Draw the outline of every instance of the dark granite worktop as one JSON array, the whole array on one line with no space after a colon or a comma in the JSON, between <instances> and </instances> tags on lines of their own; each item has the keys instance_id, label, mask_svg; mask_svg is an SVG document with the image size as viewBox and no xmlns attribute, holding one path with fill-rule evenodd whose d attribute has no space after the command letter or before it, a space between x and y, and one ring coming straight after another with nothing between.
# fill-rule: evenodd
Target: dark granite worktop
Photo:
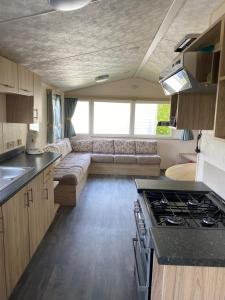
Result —
<instances>
[{"instance_id":1,"label":"dark granite worktop","mask_svg":"<svg viewBox=\"0 0 225 300\"><path fill-rule=\"evenodd\" d=\"M0 162L0 166L21 167L32 167L33 169L28 173L23 176L14 182L13 182L8 186L0 192L0 206L7 201L35 177L50 165L58 159L62 155L55 153L44 153L40 155L28 155L24 153L24 151L20 151L23 153L18 153L14 156L8 157L4 157L4 160Z\"/></svg>"},{"instance_id":2,"label":"dark granite worktop","mask_svg":"<svg viewBox=\"0 0 225 300\"><path fill-rule=\"evenodd\" d=\"M149 228L156 256L159 264L164 265L202 266L225 267L225 229L191 228L167 227L154 226L152 225L146 204L145 214L145 219L147 214ZM144 180L140 179L135 181L138 190L140 194L145 190L162 191L174 190L189 191L210 191L212 190L201 182L189 182L158 180ZM146 202L143 198L142 204Z\"/></svg>"}]
</instances>

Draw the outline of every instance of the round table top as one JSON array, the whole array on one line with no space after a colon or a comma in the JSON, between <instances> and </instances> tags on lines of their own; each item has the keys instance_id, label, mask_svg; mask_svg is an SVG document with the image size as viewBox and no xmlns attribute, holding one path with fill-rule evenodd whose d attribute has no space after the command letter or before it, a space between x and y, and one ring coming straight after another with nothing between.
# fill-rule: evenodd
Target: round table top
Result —
<instances>
[{"instance_id":1,"label":"round table top","mask_svg":"<svg viewBox=\"0 0 225 300\"><path fill-rule=\"evenodd\" d=\"M186 163L184 164L180 164L170 167L166 170L165 175L169 178L174 180L189 181L195 181L196 171L196 163Z\"/></svg>"}]
</instances>

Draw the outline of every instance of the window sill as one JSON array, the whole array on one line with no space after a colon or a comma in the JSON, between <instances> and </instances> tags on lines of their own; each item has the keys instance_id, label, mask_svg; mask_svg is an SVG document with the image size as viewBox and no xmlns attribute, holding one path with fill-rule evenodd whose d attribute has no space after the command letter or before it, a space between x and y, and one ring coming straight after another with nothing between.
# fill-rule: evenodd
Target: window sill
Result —
<instances>
[{"instance_id":1,"label":"window sill","mask_svg":"<svg viewBox=\"0 0 225 300\"><path fill-rule=\"evenodd\" d=\"M156 135L148 136L128 135L111 135L97 134L93 135L85 134L78 134L77 133L76 138L85 138L83 139L91 138L95 139L96 138L106 138L110 139L110 138L114 139L118 138L119 139L132 139L136 140L140 139L144 139L165 140L181 140L180 138L172 136L162 136Z\"/></svg>"}]
</instances>

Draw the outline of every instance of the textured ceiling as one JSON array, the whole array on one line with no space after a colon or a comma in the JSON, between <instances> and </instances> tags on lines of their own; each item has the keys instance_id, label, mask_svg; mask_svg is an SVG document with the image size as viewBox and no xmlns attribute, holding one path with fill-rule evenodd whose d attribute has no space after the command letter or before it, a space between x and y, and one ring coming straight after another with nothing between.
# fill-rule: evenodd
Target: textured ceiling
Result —
<instances>
[{"instance_id":1,"label":"textured ceiling","mask_svg":"<svg viewBox=\"0 0 225 300\"><path fill-rule=\"evenodd\" d=\"M168 30L160 42L148 61L148 62L139 74L139 76L145 78L145 79L158 80L160 71L168 66L171 62L177 55L173 50L175 46L186 34L191 33L201 33L206 30L209 25L209 19L210 15L215 8L223 1L220 0L187 0L182 8L172 23L169 27Z\"/></svg>"},{"instance_id":2,"label":"textured ceiling","mask_svg":"<svg viewBox=\"0 0 225 300\"><path fill-rule=\"evenodd\" d=\"M77 11L69 12L55 12L48 14L23 18L25 16L38 14L50 10L46 0L15 0L9 5L9 0L0 0L0 53L5 56L22 64L41 75L45 81L65 90L94 85L94 78L105 73L109 74L112 81L132 76L138 67L153 39L173 0L103 0Z\"/></svg>"}]
</instances>

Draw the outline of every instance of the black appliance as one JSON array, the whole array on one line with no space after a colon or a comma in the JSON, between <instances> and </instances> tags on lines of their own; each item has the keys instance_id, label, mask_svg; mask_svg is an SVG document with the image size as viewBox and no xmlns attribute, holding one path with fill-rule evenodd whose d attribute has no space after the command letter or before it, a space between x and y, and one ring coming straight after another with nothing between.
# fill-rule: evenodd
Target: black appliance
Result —
<instances>
[{"instance_id":1,"label":"black appliance","mask_svg":"<svg viewBox=\"0 0 225 300\"><path fill-rule=\"evenodd\" d=\"M139 196L138 200L134 204L134 213L136 225L136 236L133 240L134 253L135 257L135 275L137 283L138 296L140 300L151 300L151 287L154 249L154 245L151 238L151 227L168 227L212 229L225 228L225 201L205 186L198 183L193 183L193 191L190 183L178 183L175 181L149 181L152 188L145 189L146 181L142 181L136 182L138 188ZM176 184L181 190L173 188Z\"/></svg>"}]
</instances>

